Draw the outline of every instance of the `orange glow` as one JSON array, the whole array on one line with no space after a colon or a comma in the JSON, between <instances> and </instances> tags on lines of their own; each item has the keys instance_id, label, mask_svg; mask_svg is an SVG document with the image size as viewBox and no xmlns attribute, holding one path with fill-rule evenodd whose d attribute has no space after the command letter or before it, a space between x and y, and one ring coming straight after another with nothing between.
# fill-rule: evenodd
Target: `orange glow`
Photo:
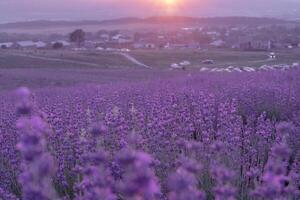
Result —
<instances>
[{"instance_id":1,"label":"orange glow","mask_svg":"<svg viewBox=\"0 0 300 200\"><path fill-rule=\"evenodd\" d=\"M173 6L177 4L177 0L164 0L164 3L168 6Z\"/></svg>"},{"instance_id":2,"label":"orange glow","mask_svg":"<svg viewBox=\"0 0 300 200\"><path fill-rule=\"evenodd\" d=\"M178 7L181 1L182 0L157 0L157 2L160 8L164 10L165 14L175 14Z\"/></svg>"}]
</instances>

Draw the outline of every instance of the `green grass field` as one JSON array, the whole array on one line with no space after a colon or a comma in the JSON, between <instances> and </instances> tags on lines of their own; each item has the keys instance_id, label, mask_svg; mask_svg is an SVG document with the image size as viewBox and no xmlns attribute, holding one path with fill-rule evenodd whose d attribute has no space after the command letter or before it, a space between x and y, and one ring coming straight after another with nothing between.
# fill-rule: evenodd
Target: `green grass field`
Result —
<instances>
[{"instance_id":1,"label":"green grass field","mask_svg":"<svg viewBox=\"0 0 300 200\"><path fill-rule=\"evenodd\" d=\"M294 62L298 62L300 59L300 53L294 52L277 52L278 59L270 61L268 58L269 52L256 52L224 50L210 50L204 51L199 50L195 51L189 50L156 50L150 51L136 51L131 53L132 56L148 65L155 67L162 68L168 68L173 63L178 63L184 60L191 61L191 68L210 67L225 67L233 65L234 66L250 66L257 67L266 64L274 65L275 64L290 64ZM214 60L215 64L210 65L202 64L202 60L210 59Z\"/></svg>"},{"instance_id":2,"label":"green grass field","mask_svg":"<svg viewBox=\"0 0 300 200\"><path fill-rule=\"evenodd\" d=\"M15 51L8 50L10 51L0 51L0 68L21 68L25 67L32 68L40 67L45 68L62 68L66 67L77 68L85 67L110 68L121 68L136 67L135 64L129 61L125 58L123 56L112 53L106 52L76 52L67 50L67 51L42 50L34 51L33 50L19 51L13 50Z\"/></svg>"},{"instance_id":3,"label":"green grass field","mask_svg":"<svg viewBox=\"0 0 300 200\"><path fill-rule=\"evenodd\" d=\"M135 50L128 53L131 56L140 62L152 67L154 69L168 69L172 63L179 63L185 60L191 62L190 69L205 67L216 68L214 67L245 66L258 67L265 64L271 65L280 64L290 64L300 61L300 51L286 51L276 52L277 58L276 60L269 60L268 58L269 52L257 52L235 51L229 50L215 49L213 50ZM34 68L38 67L47 68L83 68L117 69L132 68L142 68L123 56L115 53L116 52L104 52L92 50L90 51L82 51L60 50L58 51L52 50L0 50L0 68ZM214 60L215 63L210 65L204 64L201 62L207 59Z\"/></svg>"},{"instance_id":4,"label":"green grass field","mask_svg":"<svg viewBox=\"0 0 300 200\"><path fill-rule=\"evenodd\" d=\"M299 62L300 57L298 52L277 52L278 59L273 61L268 61L268 52L244 52L220 50L198 51L188 51L172 50L174 51L160 50L134 51L127 53L140 62L152 67L152 70L138 65L121 55L111 52L102 52L90 51L76 52L68 50L57 51L51 50L41 50L37 51L29 50L23 51L7 50L9 51L0 50L0 90L7 90L24 85L33 88L53 86L70 86L78 84L94 83L99 84L109 84L122 81L127 81L150 80L154 78L159 78L186 75L193 72L198 73L201 67L208 67L212 68L219 67L238 66L236 67L247 66L260 66L264 64L274 65L275 64L290 64L294 62ZM170 64L180 62L187 59L191 64L186 71L179 70L170 71ZM213 59L216 64L208 65L201 64L204 59Z\"/></svg>"}]
</instances>

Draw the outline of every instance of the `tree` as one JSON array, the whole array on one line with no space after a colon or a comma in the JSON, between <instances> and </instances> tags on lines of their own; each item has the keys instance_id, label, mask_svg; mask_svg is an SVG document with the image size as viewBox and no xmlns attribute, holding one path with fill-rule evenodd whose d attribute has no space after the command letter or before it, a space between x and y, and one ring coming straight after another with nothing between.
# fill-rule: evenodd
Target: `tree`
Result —
<instances>
[{"instance_id":1,"label":"tree","mask_svg":"<svg viewBox=\"0 0 300 200\"><path fill-rule=\"evenodd\" d=\"M76 30L69 35L70 41L78 44L76 45L79 47L81 47L85 40L85 33L82 29L78 29Z\"/></svg>"},{"instance_id":2,"label":"tree","mask_svg":"<svg viewBox=\"0 0 300 200\"><path fill-rule=\"evenodd\" d=\"M0 48L3 49L7 49L8 48L7 45L3 44L5 45L1 45Z\"/></svg>"},{"instance_id":3,"label":"tree","mask_svg":"<svg viewBox=\"0 0 300 200\"><path fill-rule=\"evenodd\" d=\"M55 42L52 46L53 49L62 49L64 45L62 44L64 43L59 42Z\"/></svg>"}]
</instances>

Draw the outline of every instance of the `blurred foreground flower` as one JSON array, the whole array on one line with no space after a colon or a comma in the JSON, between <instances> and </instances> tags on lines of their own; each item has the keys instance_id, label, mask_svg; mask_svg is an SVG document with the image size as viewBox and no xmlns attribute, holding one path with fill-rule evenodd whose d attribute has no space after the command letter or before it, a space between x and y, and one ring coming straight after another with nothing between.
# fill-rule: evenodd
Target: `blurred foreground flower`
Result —
<instances>
[{"instance_id":1,"label":"blurred foreground flower","mask_svg":"<svg viewBox=\"0 0 300 200\"><path fill-rule=\"evenodd\" d=\"M20 133L20 141L17 145L18 150L21 152L22 158L22 163L21 168L22 172L20 176L19 175L19 180L22 186L22 200L53 200L58 199L56 195L55 191L52 185L52 178L55 172L55 167L54 162L51 155L47 151L47 147L46 138L50 131L48 126L39 116L35 116L32 112L32 102L30 102L30 91L25 88L21 88L18 92L20 96L20 100L17 105L18 105L17 109L20 114L22 114L17 123L17 127Z\"/></svg>"}]
</instances>

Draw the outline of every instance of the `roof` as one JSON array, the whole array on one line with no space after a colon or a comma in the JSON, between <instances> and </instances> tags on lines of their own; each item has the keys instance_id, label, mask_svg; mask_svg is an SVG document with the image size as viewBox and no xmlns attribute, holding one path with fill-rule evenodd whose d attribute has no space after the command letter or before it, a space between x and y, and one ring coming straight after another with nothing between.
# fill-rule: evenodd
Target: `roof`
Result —
<instances>
[{"instance_id":1,"label":"roof","mask_svg":"<svg viewBox=\"0 0 300 200\"><path fill-rule=\"evenodd\" d=\"M3 46L5 46L9 48L10 47L13 45L13 42L3 42L5 43L0 43L0 47Z\"/></svg>"},{"instance_id":2,"label":"roof","mask_svg":"<svg viewBox=\"0 0 300 200\"><path fill-rule=\"evenodd\" d=\"M222 46L225 42L222 40L215 40L217 41L212 41L214 42L210 43L210 45L215 46Z\"/></svg>"},{"instance_id":3,"label":"roof","mask_svg":"<svg viewBox=\"0 0 300 200\"><path fill-rule=\"evenodd\" d=\"M27 47L36 46L35 42L31 41L20 41L16 43L22 47Z\"/></svg>"},{"instance_id":4,"label":"roof","mask_svg":"<svg viewBox=\"0 0 300 200\"><path fill-rule=\"evenodd\" d=\"M44 47L48 46L47 45L45 42L39 41L37 42L35 42L35 46L39 48Z\"/></svg>"}]
</instances>

